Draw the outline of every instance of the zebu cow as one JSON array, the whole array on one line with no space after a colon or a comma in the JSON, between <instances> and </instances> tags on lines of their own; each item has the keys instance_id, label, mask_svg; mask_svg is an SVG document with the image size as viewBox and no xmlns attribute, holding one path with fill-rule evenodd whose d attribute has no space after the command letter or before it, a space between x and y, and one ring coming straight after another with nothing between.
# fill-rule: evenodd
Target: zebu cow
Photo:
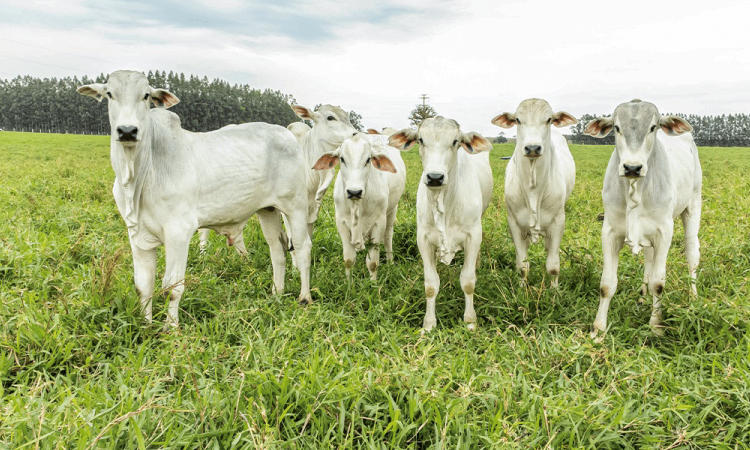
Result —
<instances>
[{"instance_id":1,"label":"zebu cow","mask_svg":"<svg viewBox=\"0 0 750 450\"><path fill-rule=\"evenodd\" d=\"M332 152L340 146L344 140L357 134L357 130L351 124L348 113L339 107L328 105L321 106L314 112L302 106L295 105L291 107L299 118L313 121L313 128L301 136L300 142L308 168L306 176L308 201L308 231L312 239L313 225L317 219L321 202L335 174L334 169L316 171L311 169L323 154Z\"/></svg>"},{"instance_id":2,"label":"zebu cow","mask_svg":"<svg viewBox=\"0 0 750 450\"><path fill-rule=\"evenodd\" d=\"M406 169L399 152L389 146L387 136L360 133L345 141L339 149L325 154L319 158L313 168L317 170L327 170L341 163L334 187L334 196L337 226L342 240L345 268L347 279L351 280L351 268L354 264L357 252L365 249L366 242L371 244L365 261L372 280L376 280L379 261L380 243L384 244L388 263L393 260L392 246L394 227L399 200L404 190L406 179Z\"/></svg>"},{"instance_id":3,"label":"zebu cow","mask_svg":"<svg viewBox=\"0 0 750 450\"><path fill-rule=\"evenodd\" d=\"M488 153L480 153L493 148L488 140L474 132L462 133L457 122L440 116L424 120L417 130L405 129L393 134L389 141L391 145L402 150L409 150L415 143L419 143L423 170L417 194L417 240L424 267L425 287L427 305L423 325L424 330L430 330L436 325L435 304L440 285L436 264L437 259L449 265L457 251L464 250L465 254L460 280L465 296L464 320L471 331L475 328L476 316L473 305L473 299L476 281L476 266L482 239L481 219L491 199L493 182Z\"/></svg>"},{"instance_id":4,"label":"zebu cow","mask_svg":"<svg viewBox=\"0 0 750 450\"><path fill-rule=\"evenodd\" d=\"M514 153L506 168L505 189L505 199L508 210L508 221L516 252L516 266L525 280L529 270L528 251L530 243L535 243L541 235L544 240L547 253L546 270L552 277L551 287L557 287L560 267L559 252L565 224L565 205L572 192L575 181L575 164L565 138L550 126L562 127L577 123L577 119L565 112L554 112L545 100L529 99L521 102L515 113L506 112L492 119L492 123L503 128L517 127L517 139Z\"/></svg>"},{"instance_id":5,"label":"zebu cow","mask_svg":"<svg viewBox=\"0 0 750 450\"><path fill-rule=\"evenodd\" d=\"M600 331L606 332L609 303L617 288L617 270L619 253L624 244L630 246L633 253L638 254L643 248L645 257L645 268L641 294L645 296L650 291L654 299L650 324L655 334L661 335L661 295L665 286L667 256L672 240L675 218L681 217L685 231L685 244L689 273L692 280L691 292L696 295L696 269L699 262L699 244L698 235L701 211L702 171L696 146L691 135L692 127L684 120L675 116L662 116L652 103L634 100L618 106L611 118L602 117L588 123L584 133L602 139L614 129L616 146L607 167L602 194L605 212L602 231L603 261L599 309L593 325L592 338Z\"/></svg>"},{"instance_id":6,"label":"zebu cow","mask_svg":"<svg viewBox=\"0 0 750 450\"><path fill-rule=\"evenodd\" d=\"M270 247L275 293L283 292L286 260L286 236L282 229L280 216L282 212L288 217L301 275L300 301L310 301L309 269L311 244L307 231L307 197L305 193L305 160L293 135L284 127L262 123L231 125L210 133L195 133L182 130L178 115L165 110L179 102L175 95L163 89L152 89L143 73L131 71L116 71L109 76L107 83L81 86L77 92L97 99L108 98L109 117L112 131L110 151L112 165L116 175L113 192L117 206L127 226L133 255L135 284L146 321L151 322L157 247L164 244L166 252L166 270L162 286L171 289L166 325L177 326L179 319L179 302L184 290L184 279L190 239L198 227L206 227L228 236L230 242L240 240L242 228L253 214L258 213L263 233ZM158 107L149 109L152 102Z\"/></svg>"}]
</instances>

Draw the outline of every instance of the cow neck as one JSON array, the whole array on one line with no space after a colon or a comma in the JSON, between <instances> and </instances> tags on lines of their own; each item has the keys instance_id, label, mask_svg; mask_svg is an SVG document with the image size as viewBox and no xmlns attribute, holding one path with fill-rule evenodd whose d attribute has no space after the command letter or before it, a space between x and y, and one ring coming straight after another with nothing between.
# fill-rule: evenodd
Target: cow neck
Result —
<instances>
[{"instance_id":1,"label":"cow neck","mask_svg":"<svg viewBox=\"0 0 750 450\"><path fill-rule=\"evenodd\" d=\"M308 167L312 167L323 154L336 150L339 146L319 138L318 134L314 125L311 130L302 137L302 146L307 159Z\"/></svg>"},{"instance_id":2,"label":"cow neck","mask_svg":"<svg viewBox=\"0 0 750 450\"><path fill-rule=\"evenodd\" d=\"M152 163L153 134L150 129L154 124L149 115L147 122L148 126L143 127L141 140L134 146L126 147L120 144L112 134L111 139L111 162L116 175L116 182L120 184L125 197L125 213L123 217L128 228L137 231L139 211L142 193L146 178L151 169Z\"/></svg>"},{"instance_id":3,"label":"cow neck","mask_svg":"<svg viewBox=\"0 0 750 450\"><path fill-rule=\"evenodd\" d=\"M447 220L445 206L446 197L455 201L457 200L456 190L458 185L455 181L460 173L461 158L457 155L456 164L449 167L447 175L448 184L444 185L437 189L427 188L427 194L431 204L431 209L435 226L440 236L440 244L438 250L438 258L446 265L450 264L455 254L452 250L451 242L448 233Z\"/></svg>"},{"instance_id":4,"label":"cow neck","mask_svg":"<svg viewBox=\"0 0 750 450\"><path fill-rule=\"evenodd\" d=\"M516 168L520 171L520 180L528 180L528 186L522 186L520 190L522 196L527 206L531 212L531 221L529 225L532 243L536 243L541 235L541 221L540 217L541 205L546 190L549 184L550 175L553 169L556 154L550 138L542 144L546 150L544 154L537 158L531 159L522 155L523 149L520 144L517 144L514 154Z\"/></svg>"},{"instance_id":5,"label":"cow neck","mask_svg":"<svg viewBox=\"0 0 750 450\"><path fill-rule=\"evenodd\" d=\"M632 179L624 179L627 183L626 206L626 229L625 244L629 246L633 254L637 255L644 246L651 246L651 243L646 241L643 236L641 226L644 209L643 202L644 186L653 180L653 170L655 167L654 161L658 152L663 152L661 145L656 141L648 161L649 170L645 177Z\"/></svg>"},{"instance_id":6,"label":"cow neck","mask_svg":"<svg viewBox=\"0 0 750 450\"><path fill-rule=\"evenodd\" d=\"M366 188L366 194L362 199L358 200L345 199L349 206L351 226L351 243L357 251L364 250L365 240L363 226L361 219L361 210L371 211L376 201L371 202L373 195L382 194L387 191L379 181L381 180L379 171L370 164L369 167L368 182Z\"/></svg>"}]
</instances>

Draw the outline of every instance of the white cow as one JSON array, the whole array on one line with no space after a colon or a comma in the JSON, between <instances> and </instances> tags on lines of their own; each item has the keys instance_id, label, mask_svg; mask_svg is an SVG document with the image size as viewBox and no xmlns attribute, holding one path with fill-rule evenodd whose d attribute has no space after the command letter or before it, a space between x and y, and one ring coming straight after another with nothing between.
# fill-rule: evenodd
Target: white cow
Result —
<instances>
[{"instance_id":1,"label":"white cow","mask_svg":"<svg viewBox=\"0 0 750 450\"><path fill-rule=\"evenodd\" d=\"M449 265L457 251L464 250L465 256L460 280L465 296L464 320L471 331L475 328L476 318L473 301L476 279L476 267L482 240L482 216L489 204L493 188L493 180L488 153L480 153L493 148L488 140L474 132L462 133L457 122L440 116L424 120L417 130L403 129L390 137L390 145L406 151L418 142L423 169L417 195L417 240L424 267L425 287L427 305L423 325L424 330L430 330L436 325L435 302L440 286L436 265L437 259Z\"/></svg>"},{"instance_id":2,"label":"white cow","mask_svg":"<svg viewBox=\"0 0 750 450\"><path fill-rule=\"evenodd\" d=\"M696 146L691 135L692 127L684 120L675 116L661 116L654 104L637 100L618 105L612 117L598 118L588 123L584 133L602 139L614 129L616 146L607 167L602 194L605 212L602 231L603 261L599 309L593 325L592 338L600 331L606 332L609 303L617 288L618 255L624 244L630 246L633 253L638 254L643 248L645 257L645 269L641 292L644 296L650 291L654 299L650 324L655 334L661 335L661 295L665 286L667 256L673 236L674 219L681 217L685 231L685 244L689 273L692 280L691 292L696 295L696 269L699 262L699 242L698 238L701 210L702 171Z\"/></svg>"},{"instance_id":3,"label":"white cow","mask_svg":"<svg viewBox=\"0 0 750 450\"><path fill-rule=\"evenodd\" d=\"M335 174L334 169L316 171L311 169L322 155L334 151L342 144L344 140L357 134L357 130L351 124L348 113L339 107L328 105L321 106L314 112L302 106L295 105L291 107L300 119L313 121L313 127L301 137L300 142L308 168L306 176L308 201L308 230L311 238L314 223L317 219L321 202Z\"/></svg>"},{"instance_id":4,"label":"white cow","mask_svg":"<svg viewBox=\"0 0 750 450\"><path fill-rule=\"evenodd\" d=\"M77 92L99 99L107 97L111 130L111 162L116 176L113 191L117 206L126 223L133 256L135 284L146 320L150 322L152 317L152 299L157 260L157 246L164 244L166 252L166 270L162 286L171 289L167 325L178 326L179 300L184 292L184 279L190 239L199 227L209 228L227 236L230 242L240 240L243 227L253 214L258 213L263 233L270 247L275 292L280 293L284 288L286 253L286 236L282 229L280 214L284 213L289 219L301 277L300 302L310 302L309 268L311 243L307 231L307 197L305 193L305 161L298 144L291 132L283 127L264 123L234 124L209 133L195 133L183 130L178 115L165 110L179 101L175 95L163 89L153 89L143 73L131 71L116 71L111 74L106 83L81 86ZM158 107L149 109L152 102Z\"/></svg>"},{"instance_id":5,"label":"white cow","mask_svg":"<svg viewBox=\"0 0 750 450\"><path fill-rule=\"evenodd\" d=\"M388 145L388 136L359 134L345 141L339 149L325 154L319 158L313 168L317 170L326 170L341 164L334 188L334 196L337 226L342 240L346 275L351 281L351 268L354 264L357 252L365 249L366 242L371 244L365 261L372 280L376 280L381 242L385 247L387 261L392 263L393 257L392 245L394 228L399 200L404 190L406 179L406 169L399 152Z\"/></svg>"},{"instance_id":6,"label":"white cow","mask_svg":"<svg viewBox=\"0 0 750 450\"><path fill-rule=\"evenodd\" d=\"M552 277L551 285L557 288L560 267L559 252L565 224L565 205L572 192L575 181L575 164L565 138L550 126L561 127L577 123L577 119L565 112L554 112L546 100L529 99L521 102L515 113L506 112L492 119L492 123L503 128L518 127L515 151L506 168L505 189L505 199L508 210L508 223L516 251L516 266L525 281L529 270L528 253L529 244L537 242L540 236L544 239L547 255L546 270Z\"/></svg>"}]
</instances>

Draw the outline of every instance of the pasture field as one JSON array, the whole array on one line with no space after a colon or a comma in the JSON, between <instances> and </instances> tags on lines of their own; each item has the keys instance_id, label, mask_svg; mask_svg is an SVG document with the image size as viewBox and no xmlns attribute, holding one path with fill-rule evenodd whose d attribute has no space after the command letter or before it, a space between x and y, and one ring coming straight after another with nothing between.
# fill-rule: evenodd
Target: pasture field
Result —
<instances>
[{"instance_id":1,"label":"pasture field","mask_svg":"<svg viewBox=\"0 0 750 450\"><path fill-rule=\"evenodd\" d=\"M191 248L179 331L161 333L168 296L156 293L153 326L143 326L132 280L132 264L126 230L112 199L108 137L1 133L0 145L0 449L325 449L329 448L426 449L537 448L645 449L750 448L750 238L750 148L700 148L705 181L697 300L690 297L681 223L676 226L664 297L666 336L656 339L649 330L650 302L638 304L643 259L622 251L619 288L609 312L610 329L602 343L593 343L588 334L597 309L601 264L601 185L611 146L571 146L577 165L577 183L567 211L559 291L548 289L542 244L532 247L529 287L522 286L514 269L514 249L508 231L503 194L504 170L512 145L496 145L492 155L495 185L493 202L483 220L484 234L475 300L479 329L469 333L463 323L463 296L459 282L461 253L450 267L439 266L438 327L424 336L419 334L425 307L422 266L416 243L415 198L421 167L416 149L403 154L409 175L394 234L395 264L380 266L377 283L370 281L360 252L350 286L346 282L331 193L327 194L313 240L313 305L298 307L299 278L288 262L287 294L271 296L272 274L268 250L255 218L244 231L249 256L245 260L214 234L205 257L198 254L197 235ZM163 274L163 253L160 249L159 275Z\"/></svg>"}]
</instances>

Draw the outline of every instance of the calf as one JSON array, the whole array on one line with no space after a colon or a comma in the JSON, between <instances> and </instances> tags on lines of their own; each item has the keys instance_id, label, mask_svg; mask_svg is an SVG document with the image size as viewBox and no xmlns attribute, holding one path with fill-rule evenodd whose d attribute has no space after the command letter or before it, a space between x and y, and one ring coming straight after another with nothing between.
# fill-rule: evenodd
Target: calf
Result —
<instances>
[{"instance_id":1,"label":"calf","mask_svg":"<svg viewBox=\"0 0 750 450\"><path fill-rule=\"evenodd\" d=\"M505 199L508 210L508 223L516 251L516 266L525 281L529 269L528 250L530 243L536 243L539 237L543 237L547 253L546 270L552 277L551 285L557 288L560 267L559 252L565 224L565 205L572 192L575 181L575 164L565 139L562 135L550 127L562 127L577 123L577 119L565 112L554 112L545 100L537 99L523 100L514 114L507 112L492 118L492 123L503 128L517 127L517 137L515 151L506 168L505 187Z\"/></svg>"},{"instance_id":2,"label":"calf","mask_svg":"<svg viewBox=\"0 0 750 450\"><path fill-rule=\"evenodd\" d=\"M637 100L618 105L612 117L602 117L588 123L584 133L601 139L614 130L615 146L606 171L602 195L605 213L602 231L603 261L599 309L593 325L592 338L600 331L606 332L609 303L617 288L618 255L624 244L630 246L633 253L638 254L643 248L645 257L645 268L641 294L652 293L653 305L650 324L655 334L661 335L661 295L665 286L667 254L672 241L675 218L681 217L685 232L685 244L689 273L692 280L691 291L696 294L696 269L699 262L699 244L698 235L701 211L702 172L697 148L690 133L693 128L684 120L675 116L661 116L654 104Z\"/></svg>"},{"instance_id":3,"label":"calf","mask_svg":"<svg viewBox=\"0 0 750 450\"><path fill-rule=\"evenodd\" d=\"M393 258L392 246L394 227L399 200L404 190L406 179L405 166L399 152L387 145L388 137L377 135L367 135L360 133L345 141L339 149L325 154L319 158L313 168L317 170L326 170L341 164L334 188L334 197L337 225L342 241L346 275L351 281L351 268L354 264L357 252L365 249L365 243L371 243L366 260L366 264L372 280L376 280L379 261L380 244L384 243L387 261L391 262Z\"/></svg>"},{"instance_id":4,"label":"calf","mask_svg":"<svg viewBox=\"0 0 750 450\"><path fill-rule=\"evenodd\" d=\"M480 153L493 147L488 140L474 132L462 133L457 122L440 116L424 120L417 130L405 129L390 136L390 145L405 151L418 142L423 169L417 195L417 242L423 262L427 306L423 324L424 330L430 330L436 325L435 302L440 286L436 265L437 259L449 265L457 251L464 250L465 256L460 280L465 296L464 320L471 331L475 328L476 316L473 305L473 299L476 281L476 266L481 245L482 233L481 219L491 199L493 182L488 153Z\"/></svg>"},{"instance_id":5,"label":"calf","mask_svg":"<svg viewBox=\"0 0 750 450\"><path fill-rule=\"evenodd\" d=\"M111 162L116 176L113 191L117 206L127 226L133 257L135 283L146 322L152 319L152 299L157 261L157 246L165 245L166 270L161 287L171 289L166 325L177 326L179 321L179 302L185 288L184 281L190 239L199 227L211 229L228 236L230 243L240 241L242 229L252 215L258 213L264 236L270 247L275 292L281 293L284 288L286 253L286 238L281 225L281 212L288 217L301 279L300 301L310 302L309 268L311 243L307 231L307 197L305 191L305 161L298 143L290 131L280 126L261 123L230 125L213 132L195 133L182 130L178 116L165 109L179 102L175 95L163 89L153 89L143 73L131 71L116 71L109 76L106 83L80 86L78 93L100 99L107 98L112 133L110 147ZM149 109L152 102L157 108Z\"/></svg>"}]
</instances>

